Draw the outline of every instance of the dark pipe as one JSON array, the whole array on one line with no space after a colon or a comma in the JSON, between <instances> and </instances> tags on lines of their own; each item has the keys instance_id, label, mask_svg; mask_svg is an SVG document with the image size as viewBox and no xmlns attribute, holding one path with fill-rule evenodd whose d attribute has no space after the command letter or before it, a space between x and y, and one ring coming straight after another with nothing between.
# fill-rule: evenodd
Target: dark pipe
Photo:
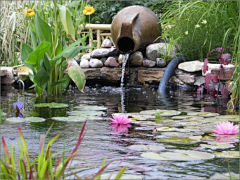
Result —
<instances>
[{"instance_id":1,"label":"dark pipe","mask_svg":"<svg viewBox=\"0 0 240 180\"><path fill-rule=\"evenodd\" d=\"M184 61L184 57L180 56L178 57L177 57L172 60L171 61L166 68L160 82L158 90L159 93L163 93L166 92L166 87L167 89L168 82L177 66L178 66L178 64Z\"/></svg>"}]
</instances>

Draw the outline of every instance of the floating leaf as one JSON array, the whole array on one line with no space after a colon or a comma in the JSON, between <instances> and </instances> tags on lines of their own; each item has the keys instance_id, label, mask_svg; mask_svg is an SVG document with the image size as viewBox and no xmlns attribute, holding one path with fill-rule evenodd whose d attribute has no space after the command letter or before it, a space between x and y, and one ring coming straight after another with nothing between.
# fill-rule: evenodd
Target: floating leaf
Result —
<instances>
[{"instance_id":1,"label":"floating leaf","mask_svg":"<svg viewBox=\"0 0 240 180\"><path fill-rule=\"evenodd\" d=\"M85 122L87 118L85 117L71 116L67 116L69 117L52 117L53 120L65 122Z\"/></svg>"},{"instance_id":2,"label":"floating leaf","mask_svg":"<svg viewBox=\"0 0 240 180\"><path fill-rule=\"evenodd\" d=\"M140 151L160 151L166 148L164 146L150 145L132 145L127 148L130 148L131 150Z\"/></svg>"},{"instance_id":3,"label":"floating leaf","mask_svg":"<svg viewBox=\"0 0 240 180\"><path fill-rule=\"evenodd\" d=\"M195 116L174 116L170 119L176 120L180 120L184 119L189 120L198 120L205 119L203 117Z\"/></svg>"},{"instance_id":4,"label":"floating leaf","mask_svg":"<svg viewBox=\"0 0 240 180\"><path fill-rule=\"evenodd\" d=\"M194 144L199 142L199 141L185 137L171 137L167 138L158 139L156 140L163 143L167 143L180 144Z\"/></svg>"},{"instance_id":5,"label":"floating leaf","mask_svg":"<svg viewBox=\"0 0 240 180\"><path fill-rule=\"evenodd\" d=\"M201 148L202 147L213 149L225 149L235 147L231 144L227 143L221 143L209 142L209 144L200 144Z\"/></svg>"},{"instance_id":6,"label":"floating leaf","mask_svg":"<svg viewBox=\"0 0 240 180\"><path fill-rule=\"evenodd\" d=\"M101 116L105 115L105 112L101 111L90 111L84 110L86 111L71 111L66 113L72 116Z\"/></svg>"},{"instance_id":7,"label":"floating leaf","mask_svg":"<svg viewBox=\"0 0 240 180\"><path fill-rule=\"evenodd\" d=\"M223 115L215 117L218 119L225 120L227 120L237 122L239 122L239 115Z\"/></svg>"},{"instance_id":8,"label":"floating leaf","mask_svg":"<svg viewBox=\"0 0 240 180\"><path fill-rule=\"evenodd\" d=\"M51 102L53 103L43 103L35 104L35 107L41 108L42 107L57 108L63 108L68 107L68 104L61 103L57 103Z\"/></svg>"},{"instance_id":9,"label":"floating leaf","mask_svg":"<svg viewBox=\"0 0 240 180\"><path fill-rule=\"evenodd\" d=\"M46 120L44 118L36 117L30 117L22 118L14 117L10 117L12 118L7 118L6 121L17 123L30 122L43 122Z\"/></svg>"},{"instance_id":10,"label":"floating leaf","mask_svg":"<svg viewBox=\"0 0 240 180\"><path fill-rule=\"evenodd\" d=\"M25 122L25 119L24 118L14 117L10 117L12 118L7 118L6 121L7 121L15 123L21 123Z\"/></svg>"},{"instance_id":11,"label":"floating leaf","mask_svg":"<svg viewBox=\"0 0 240 180\"><path fill-rule=\"evenodd\" d=\"M206 112L188 112L187 115L191 116L195 116L210 117L218 116L221 114L216 113Z\"/></svg>"},{"instance_id":12,"label":"floating leaf","mask_svg":"<svg viewBox=\"0 0 240 180\"><path fill-rule=\"evenodd\" d=\"M218 157L229 158L239 158L239 151L224 151L222 152L214 152L214 155Z\"/></svg>"},{"instance_id":13,"label":"floating leaf","mask_svg":"<svg viewBox=\"0 0 240 180\"><path fill-rule=\"evenodd\" d=\"M157 160L165 160L182 161L198 160L202 160L213 159L215 156L212 154L204 152L189 150L177 150L174 152L169 152L155 153L151 152L149 153L145 153L141 154L141 156L147 158Z\"/></svg>"},{"instance_id":14,"label":"floating leaf","mask_svg":"<svg viewBox=\"0 0 240 180\"><path fill-rule=\"evenodd\" d=\"M228 172L223 174L217 173L215 173L212 177L211 175L210 179L218 180L222 180L220 179L225 180L239 179L239 174L237 174L233 172Z\"/></svg>"},{"instance_id":15,"label":"floating leaf","mask_svg":"<svg viewBox=\"0 0 240 180\"><path fill-rule=\"evenodd\" d=\"M186 137L193 136L193 133L186 132L188 133L184 132L186 133L180 132L161 132L161 136L162 135L170 137Z\"/></svg>"},{"instance_id":16,"label":"floating leaf","mask_svg":"<svg viewBox=\"0 0 240 180\"><path fill-rule=\"evenodd\" d=\"M147 152L149 153L145 153L141 154L141 157L147 158L155 160L170 160L168 159L163 157L156 153L152 152Z\"/></svg>"},{"instance_id":17,"label":"floating leaf","mask_svg":"<svg viewBox=\"0 0 240 180\"><path fill-rule=\"evenodd\" d=\"M157 130L160 131L177 131L178 129L177 128L165 127L158 127Z\"/></svg>"},{"instance_id":18,"label":"floating leaf","mask_svg":"<svg viewBox=\"0 0 240 180\"><path fill-rule=\"evenodd\" d=\"M81 110L84 111L82 110L91 111L99 111L106 110L109 108L102 106L87 106L89 105L84 106L80 105L82 106L77 106L73 108Z\"/></svg>"}]
</instances>

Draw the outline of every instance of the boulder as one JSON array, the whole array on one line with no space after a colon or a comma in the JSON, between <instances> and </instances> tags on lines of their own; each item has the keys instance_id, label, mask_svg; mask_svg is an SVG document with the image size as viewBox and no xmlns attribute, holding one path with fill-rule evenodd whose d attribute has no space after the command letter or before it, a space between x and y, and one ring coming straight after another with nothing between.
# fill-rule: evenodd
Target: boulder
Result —
<instances>
[{"instance_id":1,"label":"boulder","mask_svg":"<svg viewBox=\"0 0 240 180\"><path fill-rule=\"evenodd\" d=\"M84 54L81 58L81 59L90 60L91 59L90 54L91 53L86 53L88 54Z\"/></svg>"},{"instance_id":2,"label":"boulder","mask_svg":"<svg viewBox=\"0 0 240 180\"><path fill-rule=\"evenodd\" d=\"M134 53L130 55L129 60L130 64L136 66L142 66L143 64L143 56L142 52L138 51L134 52Z\"/></svg>"},{"instance_id":3,"label":"boulder","mask_svg":"<svg viewBox=\"0 0 240 180\"><path fill-rule=\"evenodd\" d=\"M165 56L165 57L174 58L176 55L177 51L176 47L172 46L171 48L171 45L167 43L162 42L160 43L155 43L148 46L147 45L146 51L146 55L148 59L156 61L155 60L158 58Z\"/></svg>"},{"instance_id":4,"label":"boulder","mask_svg":"<svg viewBox=\"0 0 240 180\"><path fill-rule=\"evenodd\" d=\"M192 72L201 71L203 66L203 62L201 62L197 60L196 61L192 61L180 63L178 66L178 70L179 69L183 70L187 72Z\"/></svg>"},{"instance_id":5,"label":"boulder","mask_svg":"<svg viewBox=\"0 0 240 180\"><path fill-rule=\"evenodd\" d=\"M157 67L164 68L162 67L166 67L167 63L166 62L163 58L156 58L156 63Z\"/></svg>"},{"instance_id":6,"label":"boulder","mask_svg":"<svg viewBox=\"0 0 240 180\"><path fill-rule=\"evenodd\" d=\"M93 58L89 60L91 61L89 62L90 66L90 67L95 68L99 68L103 67L103 65L102 61L101 61L98 59Z\"/></svg>"},{"instance_id":7,"label":"boulder","mask_svg":"<svg viewBox=\"0 0 240 180\"><path fill-rule=\"evenodd\" d=\"M80 63L80 67L83 68L89 68L90 66L89 61L86 59L82 59Z\"/></svg>"},{"instance_id":8,"label":"boulder","mask_svg":"<svg viewBox=\"0 0 240 180\"><path fill-rule=\"evenodd\" d=\"M91 58L100 58L105 57L118 55L118 52L115 47L110 47L112 48L102 48L93 50L90 55Z\"/></svg>"},{"instance_id":9,"label":"boulder","mask_svg":"<svg viewBox=\"0 0 240 180\"><path fill-rule=\"evenodd\" d=\"M116 60L116 58L112 57L108 57L104 64L104 66L113 67L118 67L119 65Z\"/></svg>"},{"instance_id":10,"label":"boulder","mask_svg":"<svg viewBox=\"0 0 240 180\"><path fill-rule=\"evenodd\" d=\"M104 39L102 44L101 47L104 48L111 48L113 45L110 39Z\"/></svg>"},{"instance_id":11,"label":"boulder","mask_svg":"<svg viewBox=\"0 0 240 180\"><path fill-rule=\"evenodd\" d=\"M154 67L156 64L156 62L152 60L148 60L146 59L144 60L143 61L143 66L146 67Z\"/></svg>"}]
</instances>

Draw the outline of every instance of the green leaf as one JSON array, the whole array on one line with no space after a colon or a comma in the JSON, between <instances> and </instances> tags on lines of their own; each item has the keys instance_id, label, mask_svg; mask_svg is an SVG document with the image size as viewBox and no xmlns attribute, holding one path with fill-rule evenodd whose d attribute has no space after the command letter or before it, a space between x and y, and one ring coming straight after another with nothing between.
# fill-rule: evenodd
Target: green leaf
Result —
<instances>
[{"instance_id":1,"label":"green leaf","mask_svg":"<svg viewBox=\"0 0 240 180\"><path fill-rule=\"evenodd\" d=\"M73 38L71 39L75 39L75 28L74 28L72 20L70 11L69 10L69 9L64 6L60 5L58 5L60 18L63 25L65 32L66 30L67 35L69 35Z\"/></svg>"},{"instance_id":2,"label":"green leaf","mask_svg":"<svg viewBox=\"0 0 240 180\"><path fill-rule=\"evenodd\" d=\"M48 81L50 77L48 73L47 72L44 67L41 67L40 69L34 77L34 80L37 84L39 86L43 89L45 89L46 85L46 84Z\"/></svg>"},{"instance_id":3,"label":"green leaf","mask_svg":"<svg viewBox=\"0 0 240 180\"><path fill-rule=\"evenodd\" d=\"M40 68L40 61L43 56L50 47L51 46L50 43L49 43L45 41L43 41L33 52L29 54L29 59L26 61L24 62L30 64L34 67L38 69Z\"/></svg>"},{"instance_id":4,"label":"green leaf","mask_svg":"<svg viewBox=\"0 0 240 180\"><path fill-rule=\"evenodd\" d=\"M126 171L127 167L125 166L126 167L121 168L119 172L115 178L116 180L120 179L125 171Z\"/></svg>"},{"instance_id":5,"label":"green leaf","mask_svg":"<svg viewBox=\"0 0 240 180\"><path fill-rule=\"evenodd\" d=\"M78 52L79 54L80 50L85 49L89 49L89 46L79 46L75 47L69 52L65 55L63 56L66 58L73 58L78 55Z\"/></svg>"},{"instance_id":6,"label":"green leaf","mask_svg":"<svg viewBox=\"0 0 240 180\"><path fill-rule=\"evenodd\" d=\"M46 41L50 43L50 47L51 47L48 52L48 54L51 58L53 54L52 51L52 31L49 25L37 14L36 13L35 19L35 23L36 33L39 38L40 38L41 42L44 41Z\"/></svg>"},{"instance_id":7,"label":"green leaf","mask_svg":"<svg viewBox=\"0 0 240 180\"><path fill-rule=\"evenodd\" d=\"M59 59L64 55L70 51L76 46L85 41L86 39L89 35L88 33L87 35L81 38L75 42L73 43L62 51L62 52L52 59L52 61L55 61Z\"/></svg>"},{"instance_id":8,"label":"green leaf","mask_svg":"<svg viewBox=\"0 0 240 180\"><path fill-rule=\"evenodd\" d=\"M31 40L33 47L33 49L36 49L38 43L37 42L37 35L33 24L31 22L30 27L31 36Z\"/></svg>"},{"instance_id":9,"label":"green leaf","mask_svg":"<svg viewBox=\"0 0 240 180\"><path fill-rule=\"evenodd\" d=\"M70 64L70 67L68 69L68 74L69 76L74 82L77 86L80 91L82 91L84 88L86 80L85 74L84 73L80 66L78 65L76 61L72 60L68 60L68 64Z\"/></svg>"},{"instance_id":10,"label":"green leaf","mask_svg":"<svg viewBox=\"0 0 240 180\"><path fill-rule=\"evenodd\" d=\"M22 43L22 45L21 58L22 62L25 62L28 58L29 55L33 50L30 46L24 43Z\"/></svg>"}]
</instances>

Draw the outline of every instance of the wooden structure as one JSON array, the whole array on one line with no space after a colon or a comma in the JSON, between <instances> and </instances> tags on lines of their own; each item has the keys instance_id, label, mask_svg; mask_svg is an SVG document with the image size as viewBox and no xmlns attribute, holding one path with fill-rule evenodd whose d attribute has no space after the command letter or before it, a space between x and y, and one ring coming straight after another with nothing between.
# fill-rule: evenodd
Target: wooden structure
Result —
<instances>
[{"instance_id":1,"label":"wooden structure","mask_svg":"<svg viewBox=\"0 0 240 180\"><path fill-rule=\"evenodd\" d=\"M92 46L93 44L93 42L97 42L97 48L100 48L101 46L101 38L106 39L104 38L108 38L112 40L110 30L111 32L111 24L86 24L85 28L82 24L80 27L81 29L88 30L88 32L81 31L83 32L80 33L88 33L91 29L91 32L89 40L89 45ZM96 40L93 39L93 31L96 31ZM109 31L109 33L102 33L101 31L105 30L103 31Z\"/></svg>"}]
</instances>

